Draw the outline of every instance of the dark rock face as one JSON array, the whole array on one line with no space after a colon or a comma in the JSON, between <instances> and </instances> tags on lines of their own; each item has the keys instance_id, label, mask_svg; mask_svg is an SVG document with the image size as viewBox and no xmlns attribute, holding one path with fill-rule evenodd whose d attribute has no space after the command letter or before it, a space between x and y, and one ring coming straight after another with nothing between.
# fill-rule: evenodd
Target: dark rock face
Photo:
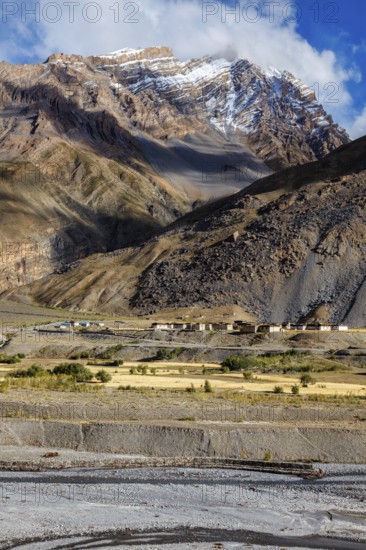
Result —
<instances>
[{"instance_id":1,"label":"dark rock face","mask_svg":"<svg viewBox=\"0 0 366 550\"><path fill-rule=\"evenodd\" d=\"M338 168L342 175L335 178L324 180L325 169L321 177L314 171L314 181L290 193L284 193L277 199L265 202L261 200L260 182L235 196L221 209L192 225L188 224L178 230L180 242L194 243L186 249L178 249L162 261L154 263L142 273L132 305L142 311L149 311L172 307L188 307L194 304L203 307L237 304L243 307L261 321L284 321L306 318L321 307L324 318L335 322L346 321L363 327L366 322L364 309L366 296L366 181L365 158L362 162L362 170L355 157L354 173L349 174L349 169L341 163ZM232 243L226 238L237 230L241 236ZM358 148L363 151L365 140L359 140ZM313 164L303 176L309 179ZM171 232L171 239L176 241L177 235ZM333 165L334 158L330 158L328 168ZM259 195L250 195L252 187ZM280 175L267 178L269 182Z\"/></svg>"}]
</instances>

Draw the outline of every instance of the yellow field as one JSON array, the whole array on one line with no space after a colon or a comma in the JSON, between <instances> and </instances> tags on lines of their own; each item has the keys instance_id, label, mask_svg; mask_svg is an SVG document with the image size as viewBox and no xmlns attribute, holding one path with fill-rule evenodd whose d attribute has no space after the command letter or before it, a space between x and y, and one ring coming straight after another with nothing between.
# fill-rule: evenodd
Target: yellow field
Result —
<instances>
[{"instance_id":1,"label":"yellow field","mask_svg":"<svg viewBox=\"0 0 366 550\"><path fill-rule=\"evenodd\" d=\"M244 380L241 373L229 373L223 374L219 373L202 374L202 365L189 363L156 361L146 364L147 375L129 373L131 367L137 368L145 365L136 361L126 361L123 366L119 367L104 366L102 361L99 365L87 365L88 360L79 360L95 374L101 369L105 369L112 377L112 381L106 384L107 388L115 389L120 386L147 387L158 389L185 389L193 385L198 390L203 387L205 380L209 380L213 389L227 391L272 392L275 386L282 386L285 393L291 393L291 387L299 384L300 374L285 375L279 374L254 374L254 379L250 382ZM354 383L360 378L357 374L340 372L313 373L313 377L317 380L316 384L300 389L301 395L319 394L324 395L343 395L366 396L366 384ZM36 362L45 368L52 368L59 364L68 360L36 358L38 359L25 358L21 363L14 365L0 364L0 379L4 379L6 374L16 369L27 368ZM206 363L205 367L211 369L220 368L219 364ZM156 369L156 375L151 374L151 369ZM179 373L179 369L184 369L184 374ZM345 378L351 381L345 383Z\"/></svg>"},{"instance_id":2,"label":"yellow field","mask_svg":"<svg viewBox=\"0 0 366 550\"><path fill-rule=\"evenodd\" d=\"M209 380L213 388L219 390L242 390L254 392L272 392L275 386L281 385L286 393L291 393L291 387L299 384L299 376L286 376L271 374L260 374L254 377L254 381L250 382L244 381L241 373L217 374L201 374L202 366L196 367L186 363L173 363L155 362L147 365L148 371L147 375L136 374L132 375L128 372L131 367L141 367L141 363L135 362L125 362L123 367L105 369L112 375L112 381L105 385L114 389L121 385L123 386L130 385L136 387L150 387L156 389L185 389L192 384L198 389L203 386L205 379ZM366 385L342 382L323 381L299 390L302 395L312 394L335 395L366 395ZM103 367L89 367L94 374ZM185 375L179 374L178 370L181 366L185 371ZM150 373L151 368L157 368L156 376ZM219 367L219 365L211 364L204 365L209 368ZM317 378L317 372L313 376ZM334 373L329 373L330 377Z\"/></svg>"}]
</instances>

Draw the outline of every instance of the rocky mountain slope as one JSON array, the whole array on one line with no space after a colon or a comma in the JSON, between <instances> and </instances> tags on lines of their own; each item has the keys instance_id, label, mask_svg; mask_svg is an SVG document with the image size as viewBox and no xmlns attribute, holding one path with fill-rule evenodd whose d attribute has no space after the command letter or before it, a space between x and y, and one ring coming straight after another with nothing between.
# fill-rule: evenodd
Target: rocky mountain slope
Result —
<instances>
[{"instance_id":1,"label":"rocky mountain slope","mask_svg":"<svg viewBox=\"0 0 366 550\"><path fill-rule=\"evenodd\" d=\"M52 277L23 290L20 299L32 299L54 306L122 313L128 311L145 314L177 308L212 308L228 305L240 305L250 316L262 321L282 321L317 318L337 322L344 321L355 326L366 326L366 137L339 148L321 161L287 169L260 180L228 199L221 199L186 216L143 245L88 258L63 275Z\"/></svg>"},{"instance_id":2,"label":"rocky mountain slope","mask_svg":"<svg viewBox=\"0 0 366 550\"><path fill-rule=\"evenodd\" d=\"M320 158L349 139L317 102L312 91L288 73L265 73L247 61L206 58L184 62L177 61L169 48L150 48L146 50L124 50L100 57L53 55L43 64L14 66L0 62L0 240L2 256L0 267L0 290L28 283L94 252L110 251L148 237L207 199L231 194L276 168Z\"/></svg>"}]
</instances>

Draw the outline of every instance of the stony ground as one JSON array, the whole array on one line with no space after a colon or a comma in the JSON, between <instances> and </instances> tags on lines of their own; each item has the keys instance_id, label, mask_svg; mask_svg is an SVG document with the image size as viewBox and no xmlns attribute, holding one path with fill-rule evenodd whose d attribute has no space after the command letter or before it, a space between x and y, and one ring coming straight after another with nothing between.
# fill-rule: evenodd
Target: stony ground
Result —
<instances>
[{"instance_id":1,"label":"stony ground","mask_svg":"<svg viewBox=\"0 0 366 550\"><path fill-rule=\"evenodd\" d=\"M365 486L365 467L339 466L329 464L325 466L327 476L318 481L307 481L288 476L229 470L164 469L118 470L72 470L59 472L21 473L3 472L1 477L2 505L0 512L1 532L0 537L2 550L22 547L32 550L58 548L105 548L168 549L212 549L275 548L363 549L366 543Z\"/></svg>"}]
</instances>

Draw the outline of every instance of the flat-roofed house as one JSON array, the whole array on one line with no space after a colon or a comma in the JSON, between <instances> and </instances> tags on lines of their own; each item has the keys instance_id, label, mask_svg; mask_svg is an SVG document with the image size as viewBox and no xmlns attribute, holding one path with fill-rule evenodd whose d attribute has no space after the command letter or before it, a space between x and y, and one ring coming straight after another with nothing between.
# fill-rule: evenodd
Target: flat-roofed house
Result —
<instances>
[{"instance_id":1,"label":"flat-roofed house","mask_svg":"<svg viewBox=\"0 0 366 550\"><path fill-rule=\"evenodd\" d=\"M305 331L307 327L307 325L305 324L291 324L290 326L290 330L301 331Z\"/></svg>"},{"instance_id":2,"label":"flat-roofed house","mask_svg":"<svg viewBox=\"0 0 366 550\"><path fill-rule=\"evenodd\" d=\"M258 326L257 332L271 333L275 333L280 332L283 330L281 325L279 324L263 324Z\"/></svg>"},{"instance_id":3,"label":"flat-roofed house","mask_svg":"<svg viewBox=\"0 0 366 550\"><path fill-rule=\"evenodd\" d=\"M156 323L158 322L151 324L151 328L152 328L155 330L169 330L173 328L173 324L169 323Z\"/></svg>"},{"instance_id":4,"label":"flat-roofed house","mask_svg":"<svg viewBox=\"0 0 366 550\"><path fill-rule=\"evenodd\" d=\"M258 325L252 323L236 322L237 326L241 334L252 334L257 332Z\"/></svg>"},{"instance_id":5,"label":"flat-roofed house","mask_svg":"<svg viewBox=\"0 0 366 550\"><path fill-rule=\"evenodd\" d=\"M332 325L331 328L331 330L338 331L348 331L349 329L350 328L346 325Z\"/></svg>"},{"instance_id":6,"label":"flat-roofed house","mask_svg":"<svg viewBox=\"0 0 366 550\"><path fill-rule=\"evenodd\" d=\"M213 323L212 326L214 331L226 331L228 332L233 331L233 324L231 323L227 323L222 322L218 323Z\"/></svg>"},{"instance_id":7,"label":"flat-roofed house","mask_svg":"<svg viewBox=\"0 0 366 550\"><path fill-rule=\"evenodd\" d=\"M204 331L206 330L206 326L205 323L194 323L190 324L190 330L195 331Z\"/></svg>"},{"instance_id":8,"label":"flat-roofed house","mask_svg":"<svg viewBox=\"0 0 366 550\"><path fill-rule=\"evenodd\" d=\"M71 322L66 322L62 323L57 327L61 330L71 330L72 326L73 326Z\"/></svg>"},{"instance_id":9,"label":"flat-roofed house","mask_svg":"<svg viewBox=\"0 0 366 550\"><path fill-rule=\"evenodd\" d=\"M317 324L308 324L306 328L306 330L310 330L327 331L331 331L331 325L324 325L320 323L315 323Z\"/></svg>"},{"instance_id":10,"label":"flat-roofed house","mask_svg":"<svg viewBox=\"0 0 366 550\"><path fill-rule=\"evenodd\" d=\"M186 330L187 328L187 323L173 323L173 325L172 325L174 330Z\"/></svg>"}]
</instances>

